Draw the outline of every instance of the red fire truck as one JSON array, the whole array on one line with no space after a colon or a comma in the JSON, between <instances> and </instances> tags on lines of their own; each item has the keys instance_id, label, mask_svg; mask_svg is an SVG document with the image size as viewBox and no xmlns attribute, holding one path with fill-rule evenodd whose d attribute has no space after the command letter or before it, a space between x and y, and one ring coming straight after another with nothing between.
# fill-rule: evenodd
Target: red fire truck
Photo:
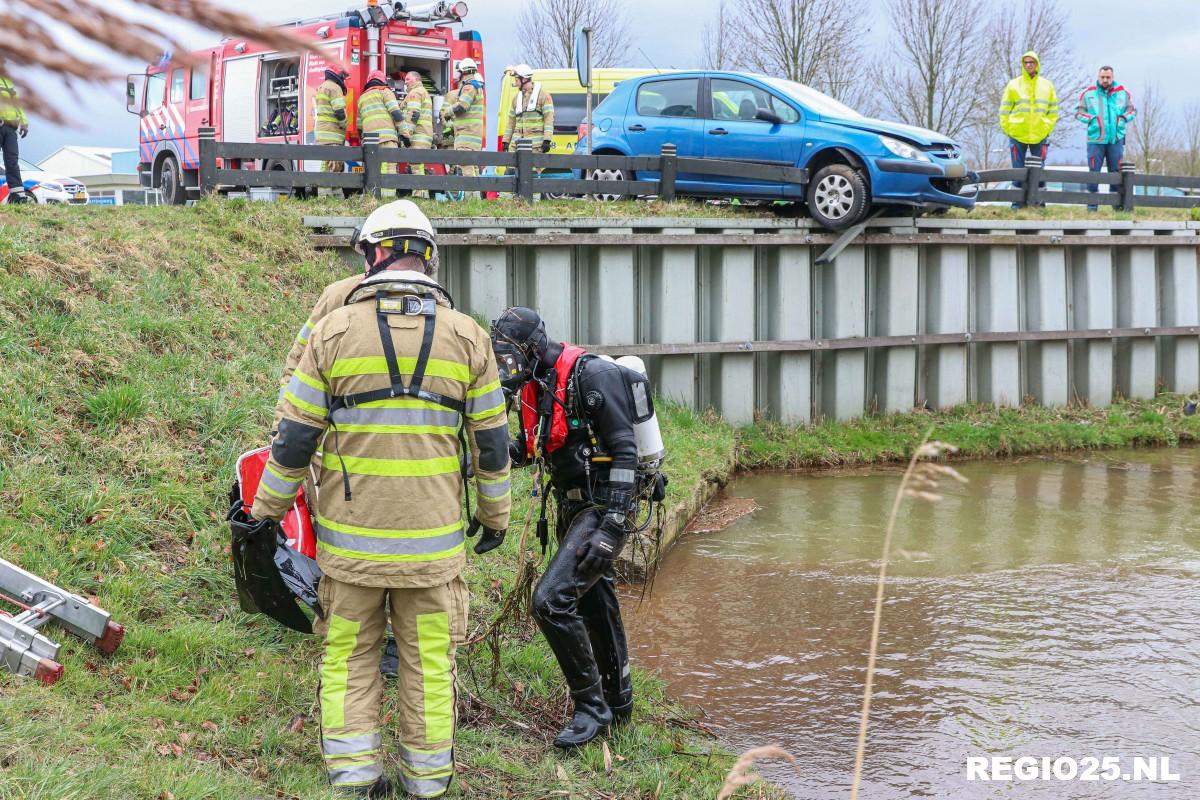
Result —
<instances>
[{"instance_id":1,"label":"red fire truck","mask_svg":"<svg viewBox=\"0 0 1200 800\"><path fill-rule=\"evenodd\" d=\"M357 145L355 121L357 99L370 71L382 68L400 95L403 91L402 73L412 70L420 73L432 99L436 120L444 94L457 87L457 63L468 56L476 62L483 78L482 40L476 30L455 31L451 26L461 24L468 10L465 2L445 0L417 7L402 1L369 0L366 9L285 24L301 37L315 42L324 55L286 53L270 50L250 40L224 39L219 45L191 53L192 59L205 66L191 67L172 62L169 58L127 78L127 110L140 116L138 174L143 187L160 189L165 203L178 204L198 195L198 128L214 127L218 141L301 144L314 142L314 99L327 67L340 66L348 71L347 88L348 138ZM256 159L226 164L227 169L318 170L319 163Z\"/></svg>"}]
</instances>

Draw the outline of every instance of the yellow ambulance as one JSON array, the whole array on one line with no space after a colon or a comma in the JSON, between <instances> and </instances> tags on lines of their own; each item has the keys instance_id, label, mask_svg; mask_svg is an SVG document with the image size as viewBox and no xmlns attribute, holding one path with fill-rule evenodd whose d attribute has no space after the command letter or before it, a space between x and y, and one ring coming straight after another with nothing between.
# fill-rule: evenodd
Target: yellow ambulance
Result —
<instances>
[{"instance_id":1,"label":"yellow ambulance","mask_svg":"<svg viewBox=\"0 0 1200 800\"><path fill-rule=\"evenodd\" d=\"M586 89L579 84L577 73L574 69L538 69L533 72L533 80L552 95L555 111L555 118L552 154L570 154L574 152L579 136L579 130L584 121L586 112ZM654 73L653 69L595 69L593 80L593 109L610 93L618 82ZM517 92L511 75L505 75L500 101L497 131L497 151L504 152L508 143L503 140L507 127L514 96ZM535 147L541 143L535 142Z\"/></svg>"}]
</instances>

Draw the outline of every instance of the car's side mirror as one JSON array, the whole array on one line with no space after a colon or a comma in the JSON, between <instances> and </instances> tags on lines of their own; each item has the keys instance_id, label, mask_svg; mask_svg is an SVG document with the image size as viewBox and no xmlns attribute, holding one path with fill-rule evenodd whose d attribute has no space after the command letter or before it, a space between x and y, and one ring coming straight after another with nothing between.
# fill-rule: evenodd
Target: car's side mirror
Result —
<instances>
[{"instance_id":1,"label":"car's side mirror","mask_svg":"<svg viewBox=\"0 0 1200 800\"><path fill-rule=\"evenodd\" d=\"M145 75L132 74L127 76L126 91L127 112L141 116L144 115L142 107L140 89L145 80Z\"/></svg>"},{"instance_id":2,"label":"car's side mirror","mask_svg":"<svg viewBox=\"0 0 1200 800\"><path fill-rule=\"evenodd\" d=\"M758 108L756 112L755 119L759 120L766 121L772 124L780 124L784 121L781 117L770 110L765 108Z\"/></svg>"}]
</instances>

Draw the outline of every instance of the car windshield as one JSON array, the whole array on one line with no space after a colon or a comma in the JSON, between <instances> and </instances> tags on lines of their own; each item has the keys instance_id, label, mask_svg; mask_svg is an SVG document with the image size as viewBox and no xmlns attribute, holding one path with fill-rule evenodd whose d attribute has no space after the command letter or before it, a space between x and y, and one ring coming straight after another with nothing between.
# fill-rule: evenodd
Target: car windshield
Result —
<instances>
[{"instance_id":1,"label":"car windshield","mask_svg":"<svg viewBox=\"0 0 1200 800\"><path fill-rule=\"evenodd\" d=\"M770 77L760 77L764 82L798 102L808 109L822 115L851 118L862 118L861 114L836 100L801 83Z\"/></svg>"},{"instance_id":2,"label":"car windshield","mask_svg":"<svg viewBox=\"0 0 1200 800\"><path fill-rule=\"evenodd\" d=\"M22 173L29 172L39 172L41 171L39 167L32 163L23 159L18 159L18 164L19 168ZM2 163L0 163L0 174L3 174L5 170Z\"/></svg>"}]
</instances>

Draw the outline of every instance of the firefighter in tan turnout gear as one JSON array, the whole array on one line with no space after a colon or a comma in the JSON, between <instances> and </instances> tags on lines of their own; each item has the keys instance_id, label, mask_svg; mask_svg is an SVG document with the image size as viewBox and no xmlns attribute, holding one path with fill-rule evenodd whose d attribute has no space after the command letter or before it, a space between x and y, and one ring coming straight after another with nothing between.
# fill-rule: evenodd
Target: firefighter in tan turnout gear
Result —
<instances>
[{"instance_id":1,"label":"firefighter in tan turnout gear","mask_svg":"<svg viewBox=\"0 0 1200 800\"><path fill-rule=\"evenodd\" d=\"M513 98L504 139L507 151L515 151L517 141L521 139L533 140L535 149L539 148L544 153L549 152L553 145L554 125L554 108L552 96L542 88L540 83L533 81L533 70L526 63L511 68L514 84L518 91Z\"/></svg>"},{"instance_id":2,"label":"firefighter in tan turnout gear","mask_svg":"<svg viewBox=\"0 0 1200 800\"><path fill-rule=\"evenodd\" d=\"M477 63L472 58L464 58L458 63L459 80L456 99L453 103L443 103L442 118L450 123L453 130L453 150L478 151L482 149L485 108L485 96L484 85L479 76ZM478 176L478 167L474 165L462 165L461 170L462 175L470 177Z\"/></svg>"},{"instance_id":3,"label":"firefighter in tan turnout gear","mask_svg":"<svg viewBox=\"0 0 1200 800\"><path fill-rule=\"evenodd\" d=\"M394 93L388 84L384 73L380 70L374 70L369 75L363 91L358 100L358 126L362 134L377 133L380 148L398 148L400 139L397 129L403 118L403 111ZM381 174L394 174L399 166L394 162L382 161L380 168ZM390 192L394 197L394 190L384 190Z\"/></svg>"},{"instance_id":4,"label":"firefighter in tan turnout gear","mask_svg":"<svg viewBox=\"0 0 1200 800\"><path fill-rule=\"evenodd\" d=\"M332 145L339 146L345 143L347 128L346 99L346 87L345 80L350 76L346 70L339 68L328 68L324 74L325 79L315 92L314 103L315 124L314 129L315 144L320 145ZM325 172L344 172L344 163L340 161L324 161L322 167Z\"/></svg>"},{"instance_id":5,"label":"firefighter in tan turnout gear","mask_svg":"<svg viewBox=\"0 0 1200 800\"><path fill-rule=\"evenodd\" d=\"M420 74L411 70L405 76L406 94L400 132L402 146L417 149L432 149L434 124L432 101L422 82ZM409 169L411 174L422 175L426 174L425 164L411 163ZM428 189L418 189L413 191L413 196L428 198Z\"/></svg>"},{"instance_id":6,"label":"firefighter in tan turnout gear","mask_svg":"<svg viewBox=\"0 0 1200 800\"><path fill-rule=\"evenodd\" d=\"M455 654L466 633L468 595L463 577L465 537L485 531L474 551L483 553L502 543L510 511L508 435L503 397L487 333L469 316L454 310L449 296L430 275L437 263L437 248L429 221L412 202L403 199L380 207L367 218L353 240L367 262L367 273L341 303L314 321L280 402L281 420L252 510L254 518L282 519L319 450L317 560L323 574L318 593L326 617L314 627L326 637L320 675L321 744L331 784L345 793L369 797L392 797L393 785L383 773L379 652L389 615L399 647L399 786L412 795L431 798L446 792L454 772ZM460 445L465 435L475 469L476 511L465 531L462 517L465 456ZM340 296L345 281L326 291Z\"/></svg>"}]
</instances>

